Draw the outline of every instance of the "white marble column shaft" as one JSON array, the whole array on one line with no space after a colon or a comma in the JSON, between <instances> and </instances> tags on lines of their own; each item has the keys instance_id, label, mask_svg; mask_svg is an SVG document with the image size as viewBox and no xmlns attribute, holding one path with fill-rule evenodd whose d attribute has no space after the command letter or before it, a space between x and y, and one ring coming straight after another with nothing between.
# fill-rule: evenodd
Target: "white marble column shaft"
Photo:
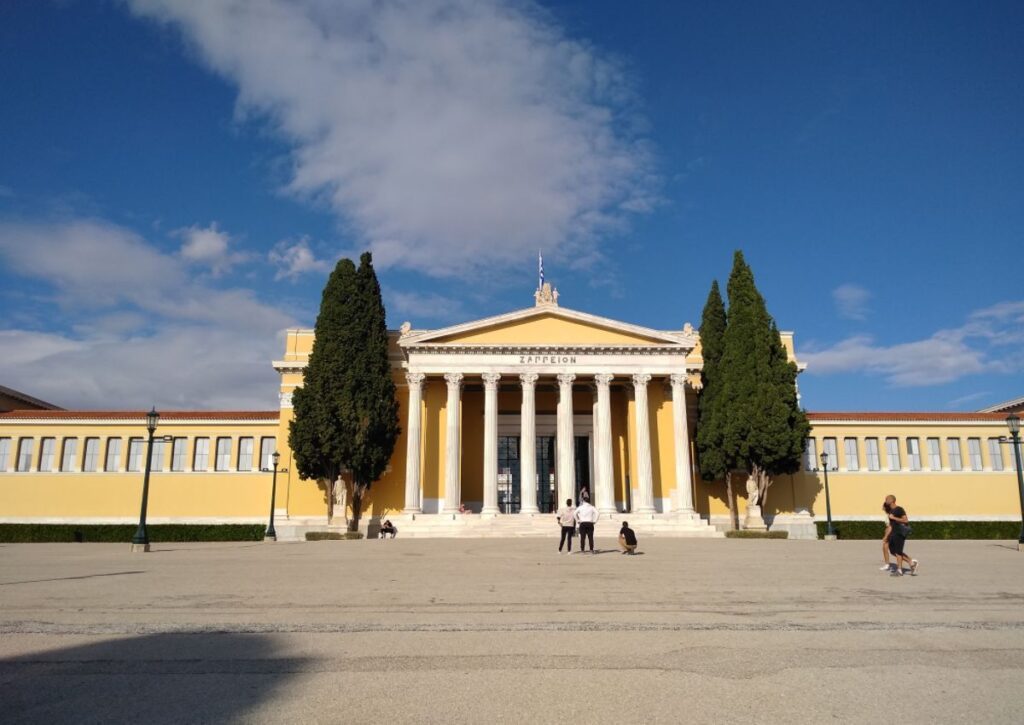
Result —
<instances>
[{"instance_id":1,"label":"white marble column shaft","mask_svg":"<svg viewBox=\"0 0 1024 725\"><path fill-rule=\"evenodd\" d=\"M497 420L498 414L497 409L498 383L501 376L496 373L486 373L481 376L484 382L485 402L484 418L483 485L483 506L481 512L485 514L495 514L499 513L498 502L498 474L497 445L498 441Z\"/></svg>"},{"instance_id":2,"label":"white marble column shaft","mask_svg":"<svg viewBox=\"0 0 1024 725\"><path fill-rule=\"evenodd\" d=\"M404 512L410 514L421 513L420 477L421 459L421 425L422 385L426 375L422 373L410 373L405 374L409 389L408 405L407 442L405 497Z\"/></svg>"},{"instance_id":3,"label":"white marble column shaft","mask_svg":"<svg viewBox=\"0 0 1024 725\"><path fill-rule=\"evenodd\" d=\"M463 377L462 373L449 373L444 375L447 385L445 475L445 488L443 513L455 513L459 511L461 500L460 471L460 434L461 412L460 408L461 386Z\"/></svg>"},{"instance_id":4,"label":"white marble column shaft","mask_svg":"<svg viewBox=\"0 0 1024 725\"><path fill-rule=\"evenodd\" d=\"M521 429L519 453L520 457L520 513L529 514L538 513L537 498L535 386L539 376L535 373L524 373L519 376L522 388L521 421Z\"/></svg>"},{"instance_id":5,"label":"white marble column shaft","mask_svg":"<svg viewBox=\"0 0 1024 725\"><path fill-rule=\"evenodd\" d=\"M675 469L677 496L677 512L685 514L693 514L694 510L691 454L686 399L686 374L672 374L670 378L673 406Z\"/></svg>"},{"instance_id":6,"label":"white marble column shaft","mask_svg":"<svg viewBox=\"0 0 1024 725\"><path fill-rule=\"evenodd\" d=\"M648 396L648 384L651 378L650 374L634 374L632 378L634 387L637 449L637 486L633 510L638 513L651 513L655 512L653 493L653 478L651 453Z\"/></svg>"},{"instance_id":7,"label":"white marble column shaft","mask_svg":"<svg viewBox=\"0 0 1024 725\"><path fill-rule=\"evenodd\" d=\"M559 399L557 409L557 429L556 433L557 443L557 487L558 499L556 503L556 509L564 504L565 500L574 498L575 486L575 449L573 411L573 382L575 378L575 374L559 374L557 377L559 385Z\"/></svg>"},{"instance_id":8,"label":"white marble column shaft","mask_svg":"<svg viewBox=\"0 0 1024 725\"><path fill-rule=\"evenodd\" d=\"M614 492L611 422L610 391L610 383L614 376L609 374L599 374L594 377L597 388L597 425L595 431L596 447L595 456L597 473L596 490L596 505L601 513L614 513L616 510Z\"/></svg>"}]
</instances>

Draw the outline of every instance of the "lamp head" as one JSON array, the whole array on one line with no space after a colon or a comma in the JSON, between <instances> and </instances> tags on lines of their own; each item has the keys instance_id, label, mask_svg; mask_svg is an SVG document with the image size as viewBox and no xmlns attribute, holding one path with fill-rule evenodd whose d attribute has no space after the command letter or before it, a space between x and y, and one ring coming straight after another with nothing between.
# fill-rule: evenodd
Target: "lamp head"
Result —
<instances>
[{"instance_id":1,"label":"lamp head","mask_svg":"<svg viewBox=\"0 0 1024 725\"><path fill-rule=\"evenodd\" d=\"M1006 417L1006 422L1011 434L1016 435L1020 432L1020 417L1014 413L1012 413Z\"/></svg>"},{"instance_id":2,"label":"lamp head","mask_svg":"<svg viewBox=\"0 0 1024 725\"><path fill-rule=\"evenodd\" d=\"M272 457L273 463L275 468L277 468L279 462L280 456L279 452L275 451L272 455Z\"/></svg>"},{"instance_id":3,"label":"lamp head","mask_svg":"<svg viewBox=\"0 0 1024 725\"><path fill-rule=\"evenodd\" d=\"M154 432L156 430L159 419L159 413L155 409L155 407L153 407L150 412L146 414L147 428L150 433Z\"/></svg>"},{"instance_id":4,"label":"lamp head","mask_svg":"<svg viewBox=\"0 0 1024 725\"><path fill-rule=\"evenodd\" d=\"M820 455L820 459L822 464L823 469L827 469L828 465L828 459L829 457L827 452L823 451Z\"/></svg>"}]
</instances>

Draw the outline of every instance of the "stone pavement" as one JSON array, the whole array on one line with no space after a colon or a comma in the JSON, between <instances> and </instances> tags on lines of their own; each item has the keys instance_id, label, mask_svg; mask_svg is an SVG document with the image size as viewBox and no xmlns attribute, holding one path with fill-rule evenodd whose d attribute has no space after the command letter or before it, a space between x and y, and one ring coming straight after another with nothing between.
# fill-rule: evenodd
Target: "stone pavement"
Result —
<instances>
[{"instance_id":1,"label":"stone pavement","mask_svg":"<svg viewBox=\"0 0 1024 725\"><path fill-rule=\"evenodd\" d=\"M613 539L598 537L601 555L558 556L552 540L413 540L298 543L156 544L151 554L130 554L126 545L0 545L0 719L5 722L369 722L799 722L1022 722L1024 715L1024 558L1010 542L911 542L907 548L922 561L921 576L896 579L881 573L878 542L835 542L652 539L640 542L643 555L629 558L612 551Z\"/></svg>"}]
</instances>

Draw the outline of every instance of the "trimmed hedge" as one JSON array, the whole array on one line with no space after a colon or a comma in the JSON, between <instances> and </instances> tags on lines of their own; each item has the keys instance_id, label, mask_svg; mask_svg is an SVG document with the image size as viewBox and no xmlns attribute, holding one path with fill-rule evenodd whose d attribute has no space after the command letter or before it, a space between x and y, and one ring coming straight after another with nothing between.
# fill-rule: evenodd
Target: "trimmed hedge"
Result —
<instances>
[{"instance_id":1,"label":"trimmed hedge","mask_svg":"<svg viewBox=\"0 0 1024 725\"><path fill-rule=\"evenodd\" d=\"M911 519L910 523L912 530L911 539L931 539L952 540L973 539L996 540L1017 540L1021 532L1021 523L1012 521L915 521ZM848 540L881 539L885 529L884 521L835 521L832 526L838 538ZM816 525L819 538L825 535L827 528L827 523L818 521Z\"/></svg>"},{"instance_id":2,"label":"trimmed hedge","mask_svg":"<svg viewBox=\"0 0 1024 725\"><path fill-rule=\"evenodd\" d=\"M69 543L76 542L99 543L129 543L137 530L137 524L99 525L51 524L0 524L0 543ZM151 543L183 542L262 541L265 530L265 524L222 524L216 525L166 524L146 525Z\"/></svg>"},{"instance_id":3,"label":"trimmed hedge","mask_svg":"<svg viewBox=\"0 0 1024 725\"><path fill-rule=\"evenodd\" d=\"M739 530L729 530L725 532L726 538L751 539L788 539L789 531Z\"/></svg>"},{"instance_id":4,"label":"trimmed hedge","mask_svg":"<svg viewBox=\"0 0 1024 725\"><path fill-rule=\"evenodd\" d=\"M361 532L315 532L306 532L305 537L306 541L341 540L355 540L364 538Z\"/></svg>"}]
</instances>

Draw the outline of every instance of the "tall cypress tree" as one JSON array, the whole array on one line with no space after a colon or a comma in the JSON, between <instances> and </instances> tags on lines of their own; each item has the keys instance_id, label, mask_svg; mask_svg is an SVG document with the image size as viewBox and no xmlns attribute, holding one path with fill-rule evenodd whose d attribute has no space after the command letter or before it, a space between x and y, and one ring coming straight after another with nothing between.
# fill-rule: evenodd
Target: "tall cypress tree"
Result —
<instances>
[{"instance_id":1,"label":"tall cypress tree","mask_svg":"<svg viewBox=\"0 0 1024 725\"><path fill-rule=\"evenodd\" d=\"M352 502L353 516L349 527L355 531L361 515L363 496L370 487L384 472L391 458L400 429L395 385L392 377L385 314L380 287L372 262L372 255L367 252L361 255L359 268L356 275L358 313L355 318L360 343L349 351L346 362L353 384L350 401L356 423L349 464L352 474Z\"/></svg>"},{"instance_id":2,"label":"tall cypress tree","mask_svg":"<svg viewBox=\"0 0 1024 725\"><path fill-rule=\"evenodd\" d=\"M315 325L315 338L304 375L303 384L292 392L293 418L289 427L289 446L293 452L295 469L302 478L318 480L327 493L328 521L333 520L335 489L339 477L353 456L357 417L351 403L352 377L347 358L359 345L355 322L359 307L356 268L351 260L343 259L338 262L323 291L320 309Z\"/></svg>"},{"instance_id":3,"label":"tall cypress tree","mask_svg":"<svg viewBox=\"0 0 1024 725\"><path fill-rule=\"evenodd\" d=\"M729 300L728 320L719 365L721 384L717 400L726 412L722 426L722 451L730 469L746 471L757 483L761 505L765 503L773 476L794 471L799 467L803 442L809 430L809 424L796 399L796 366L789 360L774 321L768 312L763 298L756 287L753 275L741 252L737 250L727 289Z\"/></svg>"},{"instance_id":4,"label":"tall cypress tree","mask_svg":"<svg viewBox=\"0 0 1024 725\"><path fill-rule=\"evenodd\" d=\"M698 416L696 438L699 466L702 478L708 481L718 480L724 477L728 470L722 447L722 417L716 401L720 387L718 371L722 353L723 338L727 323L726 311L716 279L712 284L704 307L699 331L703 364L701 375L702 385L698 401Z\"/></svg>"}]
</instances>

